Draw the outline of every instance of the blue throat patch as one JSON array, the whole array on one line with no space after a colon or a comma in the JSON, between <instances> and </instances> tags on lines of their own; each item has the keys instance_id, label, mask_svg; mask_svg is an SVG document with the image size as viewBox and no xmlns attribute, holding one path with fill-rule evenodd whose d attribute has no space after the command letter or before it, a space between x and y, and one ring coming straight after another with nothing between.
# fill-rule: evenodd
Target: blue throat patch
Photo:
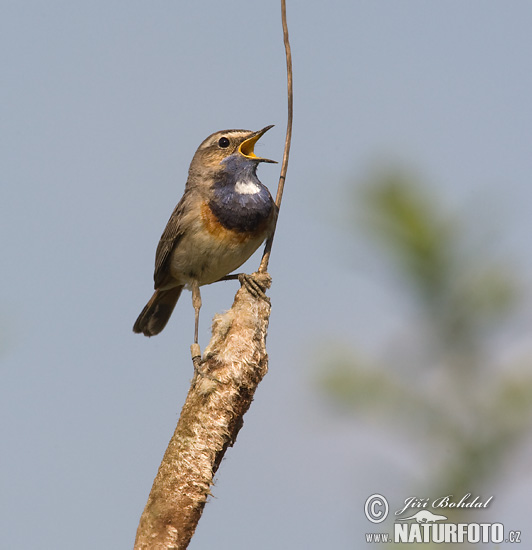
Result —
<instances>
[{"instance_id":1,"label":"blue throat patch","mask_svg":"<svg viewBox=\"0 0 532 550\"><path fill-rule=\"evenodd\" d=\"M273 212L274 203L268 189L260 182L256 175L257 162L238 158L232 155L222 162L225 168L216 182L212 186L212 197L209 203L209 207L223 227L240 232L253 232L261 230L264 224ZM256 187L258 191L252 193L246 192L242 193L236 190L237 184L241 187Z\"/></svg>"}]
</instances>

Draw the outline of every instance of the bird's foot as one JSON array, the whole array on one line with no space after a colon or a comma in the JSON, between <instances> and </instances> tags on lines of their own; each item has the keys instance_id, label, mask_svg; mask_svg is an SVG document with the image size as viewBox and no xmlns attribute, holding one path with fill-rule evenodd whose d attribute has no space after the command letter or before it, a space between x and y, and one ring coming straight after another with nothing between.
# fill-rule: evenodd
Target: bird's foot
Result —
<instances>
[{"instance_id":1,"label":"bird's foot","mask_svg":"<svg viewBox=\"0 0 532 550\"><path fill-rule=\"evenodd\" d=\"M248 274L242 273L238 275L238 279L243 287L253 296L264 300L268 303L270 303L270 299L265 293L271 284L271 277L266 273L258 273Z\"/></svg>"},{"instance_id":2,"label":"bird's foot","mask_svg":"<svg viewBox=\"0 0 532 550\"><path fill-rule=\"evenodd\" d=\"M203 361L202 362L201 352L199 344L195 343L191 345L191 353L192 361L194 369L196 375L199 380L208 380L216 383L217 384L221 384L222 382L216 378L206 373L202 367ZM208 392L204 390L204 393L208 393Z\"/></svg>"},{"instance_id":3,"label":"bird's foot","mask_svg":"<svg viewBox=\"0 0 532 550\"><path fill-rule=\"evenodd\" d=\"M196 372L199 372L199 368L201 364L201 350L199 344L195 343L193 344L192 344L190 348L191 352L191 356L194 368Z\"/></svg>"}]
</instances>

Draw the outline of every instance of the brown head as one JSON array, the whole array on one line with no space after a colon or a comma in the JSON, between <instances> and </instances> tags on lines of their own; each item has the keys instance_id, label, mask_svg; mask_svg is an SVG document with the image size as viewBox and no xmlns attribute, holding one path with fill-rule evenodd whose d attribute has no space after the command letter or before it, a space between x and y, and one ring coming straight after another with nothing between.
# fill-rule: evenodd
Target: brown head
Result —
<instances>
[{"instance_id":1,"label":"brown head","mask_svg":"<svg viewBox=\"0 0 532 550\"><path fill-rule=\"evenodd\" d=\"M238 129L223 130L212 134L204 140L198 148L191 162L189 173L191 176L200 175L205 175L206 172L215 172L222 168L221 163L230 156L234 155L237 160L239 159L243 161L247 160L258 164L260 162L275 163L275 161L257 156L254 151L254 146L263 134L273 127L273 124L253 133L253 131Z\"/></svg>"}]
</instances>

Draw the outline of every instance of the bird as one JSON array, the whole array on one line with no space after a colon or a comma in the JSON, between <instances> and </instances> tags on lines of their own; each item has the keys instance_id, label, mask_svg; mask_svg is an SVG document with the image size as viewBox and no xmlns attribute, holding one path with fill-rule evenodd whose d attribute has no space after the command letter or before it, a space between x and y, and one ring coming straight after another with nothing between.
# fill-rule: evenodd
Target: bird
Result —
<instances>
[{"instance_id":1,"label":"bird","mask_svg":"<svg viewBox=\"0 0 532 550\"><path fill-rule=\"evenodd\" d=\"M241 266L273 232L278 209L267 187L260 182L256 174L259 163L275 163L276 161L259 157L254 152L255 143L274 125L270 125L258 131L235 129L225 130L213 133L200 144L191 162L183 195L171 215L158 244L155 257L154 286L155 291L135 322L133 331L149 337L159 334L167 324L183 289L188 287L192 292L192 301L195 312L194 344L198 343L199 312L201 307L201 296L199 287L222 279Z\"/></svg>"}]
</instances>

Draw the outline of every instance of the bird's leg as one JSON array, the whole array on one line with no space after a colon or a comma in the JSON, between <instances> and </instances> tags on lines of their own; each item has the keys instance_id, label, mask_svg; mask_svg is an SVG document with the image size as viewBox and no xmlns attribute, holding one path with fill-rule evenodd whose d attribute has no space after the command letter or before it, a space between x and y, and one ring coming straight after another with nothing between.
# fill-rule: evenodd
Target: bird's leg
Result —
<instances>
[{"instance_id":1,"label":"bird's leg","mask_svg":"<svg viewBox=\"0 0 532 550\"><path fill-rule=\"evenodd\" d=\"M229 274L231 275L227 275L213 282L219 282L231 280L236 280L239 278L240 274Z\"/></svg>"},{"instance_id":2,"label":"bird's leg","mask_svg":"<svg viewBox=\"0 0 532 550\"><path fill-rule=\"evenodd\" d=\"M198 345L199 327L199 315L202 304L200 291L198 281L194 281L191 285L192 295L192 301L195 312L195 322L194 343Z\"/></svg>"},{"instance_id":3,"label":"bird's leg","mask_svg":"<svg viewBox=\"0 0 532 550\"><path fill-rule=\"evenodd\" d=\"M200 347L198 342L199 336L199 315L202 303L200 291L198 282L194 281L191 285L192 295L192 302L195 312L195 322L194 339L194 343L191 347L192 360L196 369L197 369L201 360L201 352Z\"/></svg>"},{"instance_id":4,"label":"bird's leg","mask_svg":"<svg viewBox=\"0 0 532 550\"><path fill-rule=\"evenodd\" d=\"M214 282L218 282L238 279L242 286L245 286L248 291L256 298L263 299L269 303L270 301L269 297L264 293L269 286L271 281L268 274L268 282L264 283L262 279L266 274L257 273L251 274L240 273L238 274L232 274L223 277Z\"/></svg>"},{"instance_id":5,"label":"bird's leg","mask_svg":"<svg viewBox=\"0 0 532 550\"><path fill-rule=\"evenodd\" d=\"M217 383L221 383L219 380L203 372L201 368L202 363L201 356L201 350L198 342L199 336L199 314L202 304L200 291L198 281L194 281L191 285L192 295L192 301L195 312L195 321L194 342L191 346L191 352L193 365L197 376L210 380Z\"/></svg>"}]
</instances>

